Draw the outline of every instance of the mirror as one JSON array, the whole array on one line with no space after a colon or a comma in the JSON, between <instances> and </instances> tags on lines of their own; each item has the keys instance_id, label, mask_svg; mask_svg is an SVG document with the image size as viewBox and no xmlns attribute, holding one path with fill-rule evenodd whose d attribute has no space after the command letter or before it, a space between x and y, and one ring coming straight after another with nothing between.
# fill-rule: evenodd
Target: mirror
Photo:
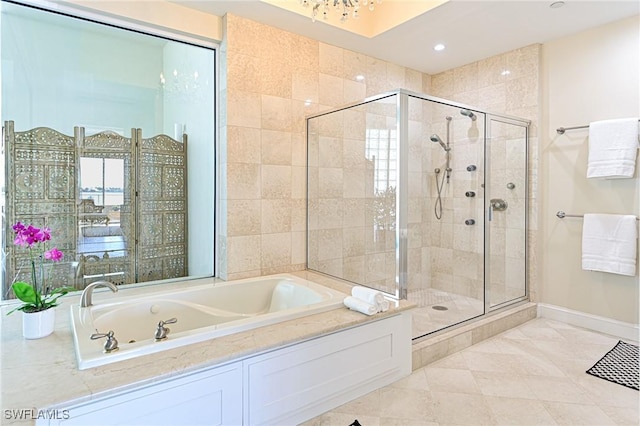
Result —
<instances>
[{"instance_id":1,"label":"mirror","mask_svg":"<svg viewBox=\"0 0 640 426\"><path fill-rule=\"evenodd\" d=\"M2 299L11 298L10 285L23 271L24 252L11 258L13 220L52 228L52 240L65 254L65 262L48 267L51 285L67 285L74 280L77 289L96 279L109 279L117 284L214 275L214 210L215 84L216 50L66 16L3 1L0 5L2 107L1 112L5 149L0 163L7 173L1 173L5 190L1 197L5 214L2 228L3 248L7 254L2 276ZM41 185L39 194L26 188L31 185Z\"/></svg>"}]
</instances>

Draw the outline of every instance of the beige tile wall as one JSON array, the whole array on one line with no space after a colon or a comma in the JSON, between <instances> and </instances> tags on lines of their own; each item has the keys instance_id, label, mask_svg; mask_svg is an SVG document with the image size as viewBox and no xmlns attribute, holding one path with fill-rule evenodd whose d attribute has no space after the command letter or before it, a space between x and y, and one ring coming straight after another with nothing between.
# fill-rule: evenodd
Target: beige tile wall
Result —
<instances>
[{"instance_id":1,"label":"beige tile wall","mask_svg":"<svg viewBox=\"0 0 640 426\"><path fill-rule=\"evenodd\" d=\"M473 121L461 115L459 108L421 100L409 102L410 116L414 114L416 119L410 119L410 150L415 152L410 157L422 158L421 162L410 162L409 217L409 280L408 287L410 300L428 299L424 290L434 289L478 299L483 297L483 209L481 185L483 173L482 159L484 128L482 120ZM430 142L429 136L435 133L446 143L448 132L451 146L451 179L441 183L446 173L446 155L439 144ZM437 186L441 188L441 218L437 220L435 213L438 196ZM475 191L478 195L474 198L465 197L465 191ZM465 169L473 163L478 169L471 173ZM476 226L464 225L467 219L476 220ZM441 169L436 182L435 168ZM447 116L452 117L448 125Z\"/></svg>"},{"instance_id":2,"label":"beige tile wall","mask_svg":"<svg viewBox=\"0 0 640 426\"><path fill-rule=\"evenodd\" d=\"M304 269L306 260L306 166L305 116L398 88L404 88L419 92L429 92L430 76L376 58L333 46L233 15L225 17L225 36L221 46L220 137L221 148L219 173L220 189L218 228L218 271L222 278L231 279ZM336 177L336 191L343 192L344 184ZM326 161L332 161L333 152L328 149ZM364 81L356 80L357 74L365 77ZM345 267L356 268L354 261ZM330 186L321 191L333 191ZM358 250L351 245L347 250ZM323 238L334 238L328 234Z\"/></svg>"}]
</instances>

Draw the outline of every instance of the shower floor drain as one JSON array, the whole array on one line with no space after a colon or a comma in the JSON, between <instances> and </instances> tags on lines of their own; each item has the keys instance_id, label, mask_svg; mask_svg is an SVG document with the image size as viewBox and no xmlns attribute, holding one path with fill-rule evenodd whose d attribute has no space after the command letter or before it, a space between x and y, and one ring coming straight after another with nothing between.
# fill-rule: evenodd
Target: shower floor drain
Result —
<instances>
[{"instance_id":1,"label":"shower floor drain","mask_svg":"<svg viewBox=\"0 0 640 426\"><path fill-rule=\"evenodd\" d=\"M444 311L448 310L448 308L444 306L439 305L435 305L431 307L433 308L432 309L440 311Z\"/></svg>"}]
</instances>

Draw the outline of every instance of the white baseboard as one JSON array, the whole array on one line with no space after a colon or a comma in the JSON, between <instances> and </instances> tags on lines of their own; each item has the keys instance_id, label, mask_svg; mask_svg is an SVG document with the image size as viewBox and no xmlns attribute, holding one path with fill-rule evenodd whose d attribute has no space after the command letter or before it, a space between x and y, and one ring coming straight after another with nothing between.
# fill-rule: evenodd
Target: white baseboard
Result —
<instances>
[{"instance_id":1,"label":"white baseboard","mask_svg":"<svg viewBox=\"0 0 640 426\"><path fill-rule=\"evenodd\" d=\"M537 308L537 316L543 318L559 321L569 324L589 329L595 331L615 336L624 339L631 340L636 342L640 340L640 328L638 324L633 324L569 309L562 307L548 304L538 303Z\"/></svg>"}]
</instances>

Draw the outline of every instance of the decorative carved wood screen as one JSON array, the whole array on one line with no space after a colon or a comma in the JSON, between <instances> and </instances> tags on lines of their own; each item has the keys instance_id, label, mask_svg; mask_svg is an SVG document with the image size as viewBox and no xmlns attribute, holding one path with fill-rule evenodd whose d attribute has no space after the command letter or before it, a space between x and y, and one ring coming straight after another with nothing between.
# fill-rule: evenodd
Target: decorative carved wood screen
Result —
<instances>
[{"instance_id":1,"label":"decorative carved wood screen","mask_svg":"<svg viewBox=\"0 0 640 426\"><path fill-rule=\"evenodd\" d=\"M137 167L138 196L136 208L138 220L137 282L187 276L187 180L186 167L187 143L186 135L181 143L165 135L159 135L152 138L142 138L141 131L137 130L139 143Z\"/></svg>"},{"instance_id":2,"label":"decorative carved wood screen","mask_svg":"<svg viewBox=\"0 0 640 426\"><path fill-rule=\"evenodd\" d=\"M109 130L85 137L83 127L75 127L73 138L48 128L36 128L22 132L15 132L13 121L7 121L4 128L6 185L5 204L5 231L3 244L6 254L3 287L4 298L10 297L10 284L17 279L30 281L27 252L14 246L12 226L17 221L52 228L55 246L65 253L65 263L47 265L47 283L51 286L72 285L79 289L94 281L104 279L120 284L188 276L187 215L187 135L181 143L165 135L143 138L141 129L133 129L130 139ZM116 208L119 212L119 229L107 215L106 221L92 216L87 219L85 210L81 212L80 169L80 158L118 159L124 162L124 174L123 203ZM92 243L90 237L98 232L120 242L113 247Z\"/></svg>"},{"instance_id":3,"label":"decorative carved wood screen","mask_svg":"<svg viewBox=\"0 0 640 426\"><path fill-rule=\"evenodd\" d=\"M77 137L64 135L52 129L39 127L23 132L15 132L13 121L5 122L5 160L6 185L4 246L6 255L3 293L6 299L11 283L15 280L31 282L29 257L27 250L14 246L12 225L18 221L40 227L47 226L56 231L54 244L72 261L76 259L76 245L78 230L76 215L78 157L76 150ZM75 283L75 265L66 262L61 264L48 264L46 274L48 284L61 283Z\"/></svg>"}]
</instances>

